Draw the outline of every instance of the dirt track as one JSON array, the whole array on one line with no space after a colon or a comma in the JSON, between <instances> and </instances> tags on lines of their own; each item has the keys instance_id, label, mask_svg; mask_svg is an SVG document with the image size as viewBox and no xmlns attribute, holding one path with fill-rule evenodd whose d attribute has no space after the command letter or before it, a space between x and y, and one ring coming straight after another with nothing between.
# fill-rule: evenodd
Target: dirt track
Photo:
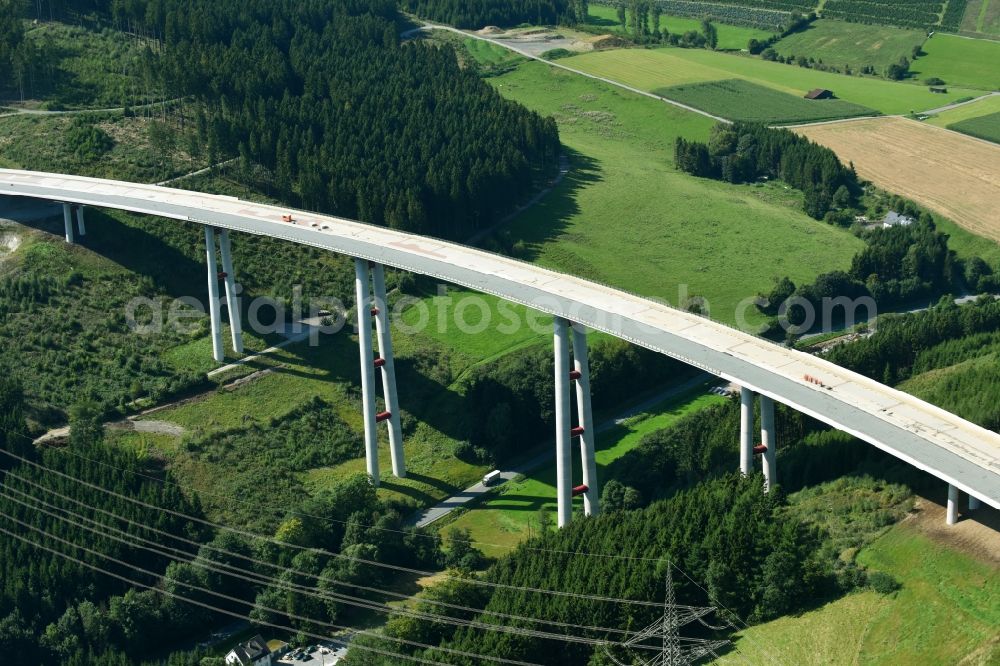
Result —
<instances>
[{"instance_id":1,"label":"dirt track","mask_svg":"<svg viewBox=\"0 0 1000 666\"><path fill-rule=\"evenodd\" d=\"M903 195L939 213L972 232L1000 242L1000 146L954 132L900 117L885 117L833 124L795 128L796 132L833 149L842 160L853 162L860 176L891 192Z\"/></svg>"}]
</instances>

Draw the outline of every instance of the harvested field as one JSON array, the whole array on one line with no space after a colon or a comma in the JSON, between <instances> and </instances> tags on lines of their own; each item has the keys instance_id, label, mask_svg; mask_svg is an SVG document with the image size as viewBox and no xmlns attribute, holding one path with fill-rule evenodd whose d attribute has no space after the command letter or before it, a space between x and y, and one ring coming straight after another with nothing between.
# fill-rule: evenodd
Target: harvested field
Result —
<instances>
[{"instance_id":1,"label":"harvested field","mask_svg":"<svg viewBox=\"0 0 1000 666\"><path fill-rule=\"evenodd\" d=\"M833 149L844 162L852 161L860 176L892 192L906 196L950 219L971 232L1000 242L1000 148L983 141L900 117L870 119L797 128L797 132Z\"/></svg>"}]
</instances>

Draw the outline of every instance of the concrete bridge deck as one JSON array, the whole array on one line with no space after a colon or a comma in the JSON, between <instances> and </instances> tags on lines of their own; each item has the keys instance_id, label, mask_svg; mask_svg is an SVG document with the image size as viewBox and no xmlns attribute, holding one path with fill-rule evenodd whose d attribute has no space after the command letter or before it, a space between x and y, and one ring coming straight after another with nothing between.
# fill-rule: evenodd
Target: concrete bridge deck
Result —
<instances>
[{"instance_id":1,"label":"concrete bridge deck","mask_svg":"<svg viewBox=\"0 0 1000 666\"><path fill-rule=\"evenodd\" d=\"M466 246L320 214L247 202L235 198L103 179L0 169L0 194L126 210L252 234L275 237L410 271L490 294L614 335L690 364L794 408L832 426L852 434L937 477L995 508L1000 508L1000 436L919 399L811 355L783 347L697 315L606 286ZM291 213L292 222L282 220Z\"/></svg>"}]
</instances>

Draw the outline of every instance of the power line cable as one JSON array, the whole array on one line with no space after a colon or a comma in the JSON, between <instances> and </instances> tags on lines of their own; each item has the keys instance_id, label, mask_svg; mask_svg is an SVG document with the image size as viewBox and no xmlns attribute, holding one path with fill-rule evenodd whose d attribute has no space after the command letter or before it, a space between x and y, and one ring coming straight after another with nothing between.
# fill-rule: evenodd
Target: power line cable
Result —
<instances>
[{"instance_id":1,"label":"power line cable","mask_svg":"<svg viewBox=\"0 0 1000 666\"><path fill-rule=\"evenodd\" d=\"M33 541L0 526L0 531L30 545L55 554L76 564L117 579L134 586L154 591L166 596L228 616L292 633L300 633L311 638L323 641L328 640L338 640L335 636L318 634L271 622L253 619L246 615L241 614L208 604L153 586L120 575L71 556L58 550ZM389 657L437 666L452 666L444 662L434 661L413 656L360 645L353 645L353 647Z\"/></svg>"},{"instance_id":2,"label":"power line cable","mask_svg":"<svg viewBox=\"0 0 1000 666\"><path fill-rule=\"evenodd\" d=\"M393 597L403 600L412 600L412 596L380 588L345 582L320 575L297 571L243 554L216 547L208 543L200 543L129 519L96 507L92 507L81 501L54 491L10 472L9 476L61 498L143 529L154 532L199 548L204 548L226 555L239 558L254 564L266 566L284 573L289 573L348 588L360 590ZM609 627L582 625L519 615L501 613L484 609L453 604L430 599L420 599L422 603L450 608L456 610L505 618L511 620L551 625L580 630L609 633L630 634L627 631ZM54 509L65 512L94 524L109 528L147 543L154 544L191 557L199 557L199 553L194 553L155 542L106 525L68 509L54 505L6 484L5 489ZM240 568L218 562L218 565L242 571ZM398 612L394 607L385 606L392 612ZM434 619L449 616L430 615ZM17 498L7 497L17 503ZM341 595L354 599L359 599L348 595ZM367 600L361 600L370 603L377 603ZM685 605L678 608L686 609Z\"/></svg>"},{"instance_id":3,"label":"power line cable","mask_svg":"<svg viewBox=\"0 0 1000 666\"><path fill-rule=\"evenodd\" d=\"M65 447L62 451L77 458L118 471L124 472L164 485L169 485L188 492L219 498L249 506L257 510L262 506L273 510L275 515L305 517L319 520L325 523L347 525L350 521L322 516L263 502L255 503L235 497L201 489L196 489L186 485L135 470L123 468L104 461L94 459L75 451L70 447ZM493 543L471 539L454 539L459 542L501 549L509 552L517 548L541 552L548 552L627 561L655 563L663 562L663 558L641 557L607 553L596 553L585 551L564 551L556 549L537 548L526 544L515 546ZM440 539L439 535L368 525L359 525L367 529L431 539ZM24 433L8 430L2 430L16 436L34 444L34 439Z\"/></svg>"},{"instance_id":4,"label":"power line cable","mask_svg":"<svg viewBox=\"0 0 1000 666\"><path fill-rule=\"evenodd\" d=\"M381 603L301 585L278 578L266 576L211 560L197 559L183 560L162 550L131 541L69 519L7 495L7 499L27 508L36 510L69 524L89 531L102 537L109 538L132 547L137 547L169 559L260 585L269 585L321 600L329 600L390 614L399 614L418 619L484 630L566 642L582 643L594 645L609 643L605 640L589 639L575 636L461 619L427 613L404 608L394 608ZM625 630L568 625L569 627L590 630L604 629L609 632L628 634ZM156 543L162 547L192 558L192 553ZM63 509L59 509L84 520L90 519ZM313 575L287 569L292 575ZM696 619L693 613L683 618L689 621ZM108 526L102 526L130 536L124 532ZM489 615L489 611L477 611Z\"/></svg>"},{"instance_id":5,"label":"power line cable","mask_svg":"<svg viewBox=\"0 0 1000 666\"><path fill-rule=\"evenodd\" d=\"M273 538L222 525L160 507L154 506L107 490L39 464L0 448L0 452L41 469L53 472L67 478L152 509L161 510L220 529L240 534L244 536L266 540L279 545L300 549L304 547L277 541ZM660 606L655 602L613 598L551 590L506 585L474 578L464 578L445 575L447 579L456 580L489 587L518 590L599 601L649 606ZM665 561L664 557L656 558L617 555L520 546L528 550L575 556L584 556L654 563L661 563ZM670 565L677 569L680 573L705 594L708 599L719 606L742 626L738 627L729 622L732 628L739 630L749 629L750 625L737 614L723 604L677 565L671 561ZM62 450L84 460L161 483L175 486L182 489L193 490L176 483L92 459L77 453L66 447ZM416 575L427 576L438 575L431 572L414 570L333 553L322 551L339 558L343 558L365 564L398 570ZM420 534L370 526L373 529L406 534ZM24 434L4 429L4 431L34 442L31 438Z\"/></svg>"},{"instance_id":6,"label":"power line cable","mask_svg":"<svg viewBox=\"0 0 1000 666\"><path fill-rule=\"evenodd\" d=\"M272 613L300 621L327 627L341 631L351 631L358 635L388 640L423 649L439 650L450 654L517 666L543 666L535 663L508 659L447 648L399 638L307 617L268 607L180 580L172 580L176 584L233 602L254 607ZM160 574L62 538L1 511L0 516L66 545L158 579L162 578Z\"/></svg>"},{"instance_id":7,"label":"power line cable","mask_svg":"<svg viewBox=\"0 0 1000 666\"><path fill-rule=\"evenodd\" d=\"M340 559L424 577L435 576L498 589L508 589L555 596L600 602L653 607L661 607L659 602L609 597L570 592L504 584L471 577L466 578L384 563L363 558L349 556L342 553L334 553L325 549L311 548L280 541L275 538L220 524L163 507L159 507L102 487L45 466L0 448L1 453L40 469L105 493L150 509L166 513L211 527L252 538L260 539L277 545L302 551L314 551Z\"/></svg>"}]
</instances>

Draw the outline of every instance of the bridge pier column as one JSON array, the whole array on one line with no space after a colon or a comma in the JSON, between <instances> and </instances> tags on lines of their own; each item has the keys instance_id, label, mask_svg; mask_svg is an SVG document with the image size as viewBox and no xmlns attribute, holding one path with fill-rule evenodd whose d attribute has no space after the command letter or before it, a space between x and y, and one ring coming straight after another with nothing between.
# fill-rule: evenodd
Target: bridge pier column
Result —
<instances>
[{"instance_id":1,"label":"bridge pier column","mask_svg":"<svg viewBox=\"0 0 1000 666\"><path fill-rule=\"evenodd\" d=\"M232 258L230 238L228 230L219 230L219 242L222 265L222 270L225 275L225 283L226 301L230 324L233 348L236 353L243 353L243 347L240 306L236 288L234 268Z\"/></svg>"},{"instance_id":2,"label":"bridge pier column","mask_svg":"<svg viewBox=\"0 0 1000 666\"><path fill-rule=\"evenodd\" d=\"M557 525L561 528L570 522L572 511L572 462L570 444L570 426L571 410L569 384L569 348L568 321L560 317L554 317L554 364L555 398L557 490Z\"/></svg>"},{"instance_id":3,"label":"bridge pier column","mask_svg":"<svg viewBox=\"0 0 1000 666\"><path fill-rule=\"evenodd\" d=\"M753 462L754 394L748 388L740 387L740 445L739 456L741 473L746 476L750 475L753 470Z\"/></svg>"},{"instance_id":4,"label":"bridge pier column","mask_svg":"<svg viewBox=\"0 0 1000 666\"><path fill-rule=\"evenodd\" d=\"M86 236L86 230L84 216L84 207L81 205L76 206L76 211L77 231L80 236Z\"/></svg>"},{"instance_id":5,"label":"bridge pier column","mask_svg":"<svg viewBox=\"0 0 1000 666\"><path fill-rule=\"evenodd\" d=\"M576 383L577 411L580 425L583 429L580 440L582 467L582 481L588 490L583 494L585 515L590 516L599 514L599 492L595 454L595 435L593 421L589 374L588 348L586 334L582 326L578 324L571 325L574 371L571 376Z\"/></svg>"},{"instance_id":6,"label":"bridge pier column","mask_svg":"<svg viewBox=\"0 0 1000 666\"><path fill-rule=\"evenodd\" d=\"M213 353L213 360L221 363L224 359L224 354L221 329L221 308L218 282L219 278L216 257L216 236L214 228L206 225L205 229L207 274L210 318Z\"/></svg>"},{"instance_id":7,"label":"bridge pier column","mask_svg":"<svg viewBox=\"0 0 1000 666\"><path fill-rule=\"evenodd\" d=\"M974 511L980 509L981 503L979 499L970 495L968 498L968 507L969 511Z\"/></svg>"},{"instance_id":8,"label":"bridge pier column","mask_svg":"<svg viewBox=\"0 0 1000 666\"><path fill-rule=\"evenodd\" d=\"M406 472L396 380L394 369L394 360L384 273L384 266L374 262L371 267L374 288L375 318L384 400L389 417L388 422L388 429L393 475L400 478L405 478Z\"/></svg>"},{"instance_id":9,"label":"bridge pier column","mask_svg":"<svg viewBox=\"0 0 1000 666\"><path fill-rule=\"evenodd\" d=\"M65 241L70 244L74 243L74 238L73 223L72 219L73 215L71 205L67 203L62 204L63 209Z\"/></svg>"},{"instance_id":10,"label":"bridge pier column","mask_svg":"<svg viewBox=\"0 0 1000 666\"><path fill-rule=\"evenodd\" d=\"M376 405L374 393L374 363L370 303L371 297L368 261L360 258L355 260L356 278L356 305L358 321L358 330L364 429L367 472L376 488L380 482L376 424Z\"/></svg>"},{"instance_id":11,"label":"bridge pier column","mask_svg":"<svg viewBox=\"0 0 1000 666\"><path fill-rule=\"evenodd\" d=\"M946 525L954 525L958 520L958 512L959 492L957 487L949 484L948 488L946 518Z\"/></svg>"},{"instance_id":12,"label":"bridge pier column","mask_svg":"<svg viewBox=\"0 0 1000 666\"><path fill-rule=\"evenodd\" d=\"M763 471L765 479L765 492L777 483L776 466L776 449L774 403L771 398L761 395L760 400L761 424L761 444L767 448L763 453Z\"/></svg>"}]
</instances>

